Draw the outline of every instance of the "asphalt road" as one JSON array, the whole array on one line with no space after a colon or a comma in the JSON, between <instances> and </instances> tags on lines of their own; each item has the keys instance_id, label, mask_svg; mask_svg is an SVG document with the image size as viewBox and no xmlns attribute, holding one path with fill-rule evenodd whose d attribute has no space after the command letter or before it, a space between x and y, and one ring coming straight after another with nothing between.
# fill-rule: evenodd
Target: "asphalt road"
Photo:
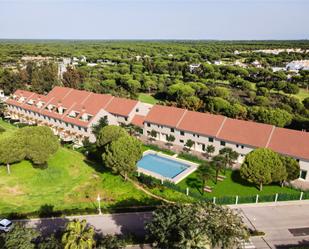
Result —
<instances>
[{"instance_id":1,"label":"asphalt road","mask_svg":"<svg viewBox=\"0 0 309 249\"><path fill-rule=\"evenodd\" d=\"M135 213L129 213L109 214L97 215L77 216L73 216L62 218L45 218L41 219L21 220L21 221L26 223L29 227L33 227L38 229L44 234L48 234L60 229L64 228L66 223L70 220L77 219L86 219L89 224L95 227L97 233L108 234L124 234L133 233L139 235L144 235L145 233L144 226L146 221L151 219L151 212L137 212Z\"/></svg>"},{"instance_id":2,"label":"asphalt road","mask_svg":"<svg viewBox=\"0 0 309 249\"><path fill-rule=\"evenodd\" d=\"M309 201L305 201L299 202L282 203L274 205L253 205L239 206L245 222L250 226L254 226L258 230L265 232L265 236L261 237L252 237L251 240L256 248L261 249L274 249L289 248L296 245L302 245L302 248L309 248Z\"/></svg>"},{"instance_id":3,"label":"asphalt road","mask_svg":"<svg viewBox=\"0 0 309 249\"><path fill-rule=\"evenodd\" d=\"M265 236L259 237L251 237L251 243L245 248L270 249L277 249L290 248L290 245L307 245L309 249L309 201L304 201L300 202L289 202L274 204L255 204L232 206L232 208L237 209L239 213L243 216L247 225L261 231L265 232ZM140 212L138 213L129 213L85 216L81 216L61 218L24 220L29 226L34 227L45 233L49 233L64 227L67 221L75 218L82 219L86 219L89 224L93 225L98 233L109 234L134 233L138 235L145 235L144 226L145 222L151 219L151 213L147 212Z\"/></svg>"}]
</instances>

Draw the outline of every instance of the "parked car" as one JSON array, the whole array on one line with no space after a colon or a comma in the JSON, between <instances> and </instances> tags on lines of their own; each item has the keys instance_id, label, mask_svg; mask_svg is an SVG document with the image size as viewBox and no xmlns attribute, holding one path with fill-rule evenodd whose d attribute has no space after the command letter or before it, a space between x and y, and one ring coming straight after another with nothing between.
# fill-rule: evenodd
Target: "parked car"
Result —
<instances>
[{"instance_id":1,"label":"parked car","mask_svg":"<svg viewBox=\"0 0 309 249\"><path fill-rule=\"evenodd\" d=\"M8 232L12 229L13 225L12 227L12 222L10 220L6 219L1 219L0 222L0 231Z\"/></svg>"}]
</instances>

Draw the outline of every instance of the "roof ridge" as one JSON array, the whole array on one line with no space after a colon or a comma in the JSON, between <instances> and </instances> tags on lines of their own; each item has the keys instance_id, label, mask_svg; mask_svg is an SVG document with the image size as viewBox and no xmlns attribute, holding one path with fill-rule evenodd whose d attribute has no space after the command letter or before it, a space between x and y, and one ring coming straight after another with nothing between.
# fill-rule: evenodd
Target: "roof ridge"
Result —
<instances>
[{"instance_id":1,"label":"roof ridge","mask_svg":"<svg viewBox=\"0 0 309 249\"><path fill-rule=\"evenodd\" d=\"M45 106L44 104L39 112L40 114L43 110L44 112L45 107L49 105L49 103L56 97L51 97L47 102L46 100Z\"/></svg>"},{"instance_id":2,"label":"roof ridge","mask_svg":"<svg viewBox=\"0 0 309 249\"><path fill-rule=\"evenodd\" d=\"M265 148L268 148L269 145L273 134L276 128L277 127L273 125L272 128L271 132L267 141Z\"/></svg>"},{"instance_id":3,"label":"roof ridge","mask_svg":"<svg viewBox=\"0 0 309 249\"><path fill-rule=\"evenodd\" d=\"M61 103L63 99L64 100L73 90L77 90L72 88L71 89L69 88L70 90L60 99ZM59 101L59 100L58 99L58 101Z\"/></svg>"},{"instance_id":4,"label":"roof ridge","mask_svg":"<svg viewBox=\"0 0 309 249\"><path fill-rule=\"evenodd\" d=\"M223 121L222 122L222 123L219 128L215 136L216 137L218 137L221 131L222 130L225 123L228 118L226 116Z\"/></svg>"},{"instance_id":5,"label":"roof ridge","mask_svg":"<svg viewBox=\"0 0 309 249\"><path fill-rule=\"evenodd\" d=\"M179 125L183 119L185 115L188 111L186 108L185 110L181 117L177 123L175 127L176 128L178 128Z\"/></svg>"},{"instance_id":6,"label":"roof ridge","mask_svg":"<svg viewBox=\"0 0 309 249\"><path fill-rule=\"evenodd\" d=\"M26 100L22 103L21 102L21 106L24 106L28 101L28 99L32 97L35 93L33 93L24 99Z\"/></svg>"},{"instance_id":7,"label":"roof ridge","mask_svg":"<svg viewBox=\"0 0 309 249\"><path fill-rule=\"evenodd\" d=\"M93 93L91 91L86 98L80 103L82 105L86 102Z\"/></svg>"},{"instance_id":8,"label":"roof ridge","mask_svg":"<svg viewBox=\"0 0 309 249\"><path fill-rule=\"evenodd\" d=\"M107 102L103 108L104 109L106 109L110 104L115 97L113 95L112 98Z\"/></svg>"}]
</instances>

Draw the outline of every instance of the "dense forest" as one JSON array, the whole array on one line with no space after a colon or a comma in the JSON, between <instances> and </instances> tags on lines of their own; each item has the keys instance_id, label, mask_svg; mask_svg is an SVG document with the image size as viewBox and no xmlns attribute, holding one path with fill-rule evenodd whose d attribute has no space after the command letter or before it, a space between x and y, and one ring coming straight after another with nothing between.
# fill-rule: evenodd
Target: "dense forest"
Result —
<instances>
[{"instance_id":1,"label":"dense forest","mask_svg":"<svg viewBox=\"0 0 309 249\"><path fill-rule=\"evenodd\" d=\"M309 130L309 70L288 71L284 70L274 70L274 68L284 69L289 62L301 60L309 60L309 41L236 41L232 42L206 41L37 41L20 41L1 40L0 45L0 89L4 90L6 94L10 94L18 88L27 89L41 93L47 93L54 85L61 85L101 93L105 93L132 98L140 98L141 94L150 98L153 102L180 107L202 112L208 112L225 115L230 117L272 124L279 126L302 130ZM59 75L58 66L66 58L76 58L76 63L67 65L64 73ZM42 61L32 60L23 60L23 56L42 57ZM281 49L279 53L267 53L259 50ZM287 49L295 49L295 51L284 51Z\"/></svg>"}]
</instances>

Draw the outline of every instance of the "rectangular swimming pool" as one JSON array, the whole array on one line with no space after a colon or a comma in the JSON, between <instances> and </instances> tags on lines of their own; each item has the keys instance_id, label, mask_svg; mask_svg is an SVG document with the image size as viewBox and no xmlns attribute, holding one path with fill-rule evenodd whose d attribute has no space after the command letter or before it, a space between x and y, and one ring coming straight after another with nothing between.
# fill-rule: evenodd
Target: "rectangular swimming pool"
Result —
<instances>
[{"instance_id":1,"label":"rectangular swimming pool","mask_svg":"<svg viewBox=\"0 0 309 249\"><path fill-rule=\"evenodd\" d=\"M145 152L143 157L137 164L139 172L150 175L159 179L171 181L177 183L191 173L196 169L197 165L188 161L183 160L149 150Z\"/></svg>"},{"instance_id":2,"label":"rectangular swimming pool","mask_svg":"<svg viewBox=\"0 0 309 249\"><path fill-rule=\"evenodd\" d=\"M188 169L189 165L184 164L174 160L159 156L160 155L154 154L147 154L137 163L138 167L154 172L162 176L169 178L173 178L175 177L185 170Z\"/></svg>"}]
</instances>

